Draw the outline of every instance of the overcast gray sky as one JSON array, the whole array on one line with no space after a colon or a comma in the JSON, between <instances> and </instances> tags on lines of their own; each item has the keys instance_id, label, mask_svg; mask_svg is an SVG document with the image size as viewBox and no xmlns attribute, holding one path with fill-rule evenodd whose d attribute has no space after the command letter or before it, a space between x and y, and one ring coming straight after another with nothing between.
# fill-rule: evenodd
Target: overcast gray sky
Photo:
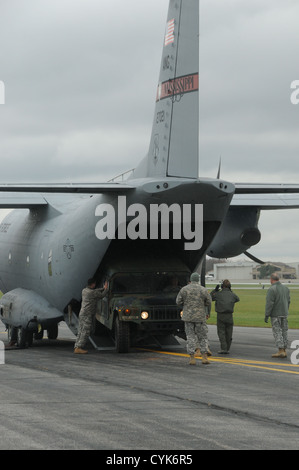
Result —
<instances>
[{"instance_id":1,"label":"overcast gray sky","mask_svg":"<svg viewBox=\"0 0 299 470\"><path fill-rule=\"evenodd\" d=\"M0 0L0 79L5 85L5 104L0 106L0 134L1 182L102 182L136 165L147 152L151 129L168 4L167 0ZM220 155L222 162L221 177L233 182L276 182L299 183L299 106L291 103L291 82L299 78L299 4L298 0L200 0L200 175L216 177ZM262 213L260 223L262 242L250 251L263 259L299 261L299 210Z\"/></svg>"}]
</instances>

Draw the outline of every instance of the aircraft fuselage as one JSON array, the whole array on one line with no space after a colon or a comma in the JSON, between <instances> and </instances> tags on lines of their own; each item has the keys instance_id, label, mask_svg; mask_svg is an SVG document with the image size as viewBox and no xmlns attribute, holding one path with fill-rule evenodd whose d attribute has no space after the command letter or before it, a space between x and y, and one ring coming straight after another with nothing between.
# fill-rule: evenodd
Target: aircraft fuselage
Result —
<instances>
[{"instance_id":1,"label":"aircraft fuselage","mask_svg":"<svg viewBox=\"0 0 299 470\"><path fill-rule=\"evenodd\" d=\"M45 207L23 210L14 210L5 218L0 227L0 287L3 293L18 288L33 290L46 299L56 308L63 312L71 299L81 300L81 292L88 278L94 275L99 269L102 260L112 240L108 238L100 240L95 232L100 218L96 216L98 206L109 205L114 208L117 220L119 217L118 194L109 193L98 195L43 195L49 204ZM137 202L149 210L152 204L170 204L178 203L182 209L184 204L203 204L204 241L199 250L184 250L183 240L176 242L175 248L193 270L196 267L207 248L212 236L214 236L227 211L233 192L233 185L217 180L187 180L175 178L167 178L167 180L144 179L136 188L126 194L126 207L133 207ZM126 224L133 218L126 214ZM148 244L149 249L155 249L153 244ZM171 240L164 240L165 244L171 244Z\"/></svg>"}]
</instances>

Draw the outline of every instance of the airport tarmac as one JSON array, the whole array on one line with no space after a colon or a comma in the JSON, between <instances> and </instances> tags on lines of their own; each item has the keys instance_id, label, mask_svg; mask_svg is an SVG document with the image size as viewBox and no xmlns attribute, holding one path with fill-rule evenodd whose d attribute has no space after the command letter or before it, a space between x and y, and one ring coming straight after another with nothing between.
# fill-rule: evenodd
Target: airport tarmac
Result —
<instances>
[{"instance_id":1,"label":"airport tarmac","mask_svg":"<svg viewBox=\"0 0 299 470\"><path fill-rule=\"evenodd\" d=\"M290 355L294 350L288 349L288 359L274 359L270 356L275 350L271 328L247 328L235 327L231 354L227 356L218 355L219 345L215 326L209 326L210 347L213 353L210 365L202 365L199 359L196 366L189 366L184 340L181 345L167 349L132 349L129 354L117 354L114 349L96 350L90 346L88 355L73 355L74 337L65 324L60 323L58 340L37 340L31 348L5 350L5 364L0 365L0 449L14 450L25 449L39 450L74 449L111 451L111 456L125 450L134 455L143 450L166 452L170 454L195 455L197 450L235 450L298 449L299 414L298 399L299 366L291 363ZM299 330L289 330L290 341L299 340ZM7 337L2 322L0 328L0 340L6 343Z\"/></svg>"}]
</instances>

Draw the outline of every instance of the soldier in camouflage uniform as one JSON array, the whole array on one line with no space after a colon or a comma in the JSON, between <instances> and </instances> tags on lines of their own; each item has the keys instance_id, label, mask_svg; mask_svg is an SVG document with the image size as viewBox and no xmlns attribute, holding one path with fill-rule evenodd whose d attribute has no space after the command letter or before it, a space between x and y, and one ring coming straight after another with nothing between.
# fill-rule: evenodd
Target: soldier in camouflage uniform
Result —
<instances>
[{"instance_id":1,"label":"soldier in camouflage uniform","mask_svg":"<svg viewBox=\"0 0 299 470\"><path fill-rule=\"evenodd\" d=\"M273 273L270 278L271 286L268 291L266 299L265 320L266 324L271 316L271 321L273 334L278 351L278 352L271 356L275 358L279 357L283 359L287 357L286 349L288 344L288 311L290 303L290 293L288 288L280 283L279 276L275 273Z\"/></svg>"},{"instance_id":2,"label":"soldier in camouflage uniform","mask_svg":"<svg viewBox=\"0 0 299 470\"><path fill-rule=\"evenodd\" d=\"M199 283L199 273L192 273L190 279L191 283L183 287L177 295L176 302L179 306L183 306L183 312L182 319L185 323L185 330L187 338L187 351L190 356L190 365L195 365L196 362L194 357L198 344L202 355L202 364L210 364L207 358L208 346L208 340L207 336L208 332L208 328L206 323L207 315L207 306L209 311L211 307L211 298L206 288L202 287Z\"/></svg>"},{"instance_id":3,"label":"soldier in camouflage uniform","mask_svg":"<svg viewBox=\"0 0 299 470\"><path fill-rule=\"evenodd\" d=\"M85 354L89 351L83 349L91 333L93 321L95 314L97 301L102 298L107 294L108 290L108 282L105 283L104 288L100 288L96 289L96 282L93 278L88 280L87 287L83 289L82 294L82 302L80 311L79 316L79 325L77 337L74 347L74 354Z\"/></svg>"}]
</instances>

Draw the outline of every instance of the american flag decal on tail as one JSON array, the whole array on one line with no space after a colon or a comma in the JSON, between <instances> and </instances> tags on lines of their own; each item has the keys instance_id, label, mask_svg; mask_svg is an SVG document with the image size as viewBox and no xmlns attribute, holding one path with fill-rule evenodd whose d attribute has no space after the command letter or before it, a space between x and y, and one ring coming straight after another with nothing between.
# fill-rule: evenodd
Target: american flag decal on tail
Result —
<instances>
[{"instance_id":1,"label":"american flag decal on tail","mask_svg":"<svg viewBox=\"0 0 299 470\"><path fill-rule=\"evenodd\" d=\"M175 20L173 19L167 22L165 38L165 46L166 46L174 42L174 30Z\"/></svg>"}]
</instances>

